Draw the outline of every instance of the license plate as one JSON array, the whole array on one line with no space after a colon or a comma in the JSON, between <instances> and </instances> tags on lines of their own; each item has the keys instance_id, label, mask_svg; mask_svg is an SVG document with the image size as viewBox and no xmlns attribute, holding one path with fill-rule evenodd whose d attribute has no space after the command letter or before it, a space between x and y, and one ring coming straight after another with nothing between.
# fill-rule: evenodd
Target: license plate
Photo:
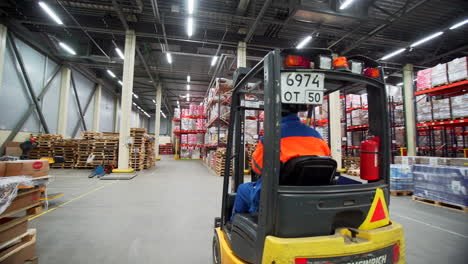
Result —
<instances>
[{"instance_id":1,"label":"license plate","mask_svg":"<svg viewBox=\"0 0 468 264\"><path fill-rule=\"evenodd\" d=\"M301 104L323 104L324 86L324 73L300 72L281 72L281 99L282 103Z\"/></svg>"},{"instance_id":2,"label":"license plate","mask_svg":"<svg viewBox=\"0 0 468 264\"><path fill-rule=\"evenodd\" d=\"M393 263L393 246L392 246L370 252L354 255L336 257L326 258L307 258L307 264L389 264Z\"/></svg>"}]
</instances>

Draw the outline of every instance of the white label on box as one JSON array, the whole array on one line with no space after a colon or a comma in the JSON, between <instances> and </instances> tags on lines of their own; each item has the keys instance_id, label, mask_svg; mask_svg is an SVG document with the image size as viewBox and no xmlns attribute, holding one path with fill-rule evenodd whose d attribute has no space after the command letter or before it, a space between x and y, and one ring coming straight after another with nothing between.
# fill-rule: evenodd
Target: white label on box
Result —
<instances>
[{"instance_id":1,"label":"white label on box","mask_svg":"<svg viewBox=\"0 0 468 264\"><path fill-rule=\"evenodd\" d=\"M429 165L438 165L438 158L429 158Z\"/></svg>"},{"instance_id":2,"label":"white label on box","mask_svg":"<svg viewBox=\"0 0 468 264\"><path fill-rule=\"evenodd\" d=\"M408 165L408 157L406 156L402 156L402 164L407 165Z\"/></svg>"}]
</instances>

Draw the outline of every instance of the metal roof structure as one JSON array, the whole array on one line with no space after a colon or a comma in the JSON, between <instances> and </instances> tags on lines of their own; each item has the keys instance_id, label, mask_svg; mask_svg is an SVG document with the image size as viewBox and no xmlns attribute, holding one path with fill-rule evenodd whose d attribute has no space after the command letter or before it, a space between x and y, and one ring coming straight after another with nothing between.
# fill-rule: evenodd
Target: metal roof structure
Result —
<instances>
[{"instance_id":1,"label":"metal roof structure","mask_svg":"<svg viewBox=\"0 0 468 264\"><path fill-rule=\"evenodd\" d=\"M341 55L361 54L376 59L401 48L408 48L405 52L386 61L390 74L401 70L401 65L407 63L428 67L468 53L468 24L455 30L447 30L451 25L468 18L468 0L357 0L348 8L342 11L338 8L345 0L194 0L194 31L192 37L187 37L188 0L44 0L63 22L63 26L56 23L37 5L42 1L22 0L5 0L0 3L0 16L3 22L24 40L53 57L81 68L96 77L106 79L118 94L120 86L105 75L105 70L110 69L122 78L123 61L114 50L117 45L123 51L126 28L134 29L137 36L137 52L135 66L134 92L139 95L137 102L148 112L154 111L155 82L162 82L164 105L170 113L179 100L182 105L187 103L184 97L187 92L187 75L191 75L190 92L191 103L199 103L203 98L210 84L217 77L230 77L235 67L238 41L246 41L248 66L252 66L269 51L275 48L295 47L305 36L312 35L312 41L306 45L313 47L328 48ZM409 48L410 44L438 31L445 31L443 35L421 46ZM58 46L58 41L64 41L76 49L77 55L69 55ZM166 51L172 54L173 61L170 65L166 59ZM212 57L217 54L219 58L215 66L211 66ZM391 77L387 81L401 82Z\"/></svg>"}]
</instances>

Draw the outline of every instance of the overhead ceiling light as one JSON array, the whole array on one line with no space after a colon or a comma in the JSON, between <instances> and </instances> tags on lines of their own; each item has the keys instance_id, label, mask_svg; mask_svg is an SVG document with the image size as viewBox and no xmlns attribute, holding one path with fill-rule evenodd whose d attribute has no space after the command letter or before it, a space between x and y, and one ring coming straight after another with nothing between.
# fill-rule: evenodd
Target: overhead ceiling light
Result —
<instances>
[{"instance_id":1,"label":"overhead ceiling light","mask_svg":"<svg viewBox=\"0 0 468 264\"><path fill-rule=\"evenodd\" d=\"M190 90L190 86L191 85L187 84L187 90Z\"/></svg>"},{"instance_id":2,"label":"overhead ceiling light","mask_svg":"<svg viewBox=\"0 0 468 264\"><path fill-rule=\"evenodd\" d=\"M455 29L464 25L468 23L468 19L465 20L455 24L448 29L452 30Z\"/></svg>"},{"instance_id":3,"label":"overhead ceiling light","mask_svg":"<svg viewBox=\"0 0 468 264\"><path fill-rule=\"evenodd\" d=\"M191 14L189 15L193 14L194 10L194 0L188 0L188 14Z\"/></svg>"},{"instance_id":4,"label":"overhead ceiling light","mask_svg":"<svg viewBox=\"0 0 468 264\"><path fill-rule=\"evenodd\" d=\"M134 101L133 104L134 105L136 106L136 103Z\"/></svg>"},{"instance_id":5,"label":"overhead ceiling light","mask_svg":"<svg viewBox=\"0 0 468 264\"><path fill-rule=\"evenodd\" d=\"M188 92L186 97L187 101L190 101L190 94Z\"/></svg>"},{"instance_id":6,"label":"overhead ceiling light","mask_svg":"<svg viewBox=\"0 0 468 264\"><path fill-rule=\"evenodd\" d=\"M64 50L73 55L76 55L76 52L71 48L69 46L62 42L59 42L59 44Z\"/></svg>"},{"instance_id":7,"label":"overhead ceiling light","mask_svg":"<svg viewBox=\"0 0 468 264\"><path fill-rule=\"evenodd\" d=\"M169 64L172 64L172 57L170 53L166 53L167 60Z\"/></svg>"},{"instance_id":8,"label":"overhead ceiling light","mask_svg":"<svg viewBox=\"0 0 468 264\"><path fill-rule=\"evenodd\" d=\"M53 11L47 4L41 1L40 0L39 4L44 11L58 24L63 25L63 23L59 17Z\"/></svg>"},{"instance_id":9,"label":"overhead ceiling light","mask_svg":"<svg viewBox=\"0 0 468 264\"><path fill-rule=\"evenodd\" d=\"M120 80L117 82L122 86L123 86L123 82Z\"/></svg>"},{"instance_id":10,"label":"overhead ceiling light","mask_svg":"<svg viewBox=\"0 0 468 264\"><path fill-rule=\"evenodd\" d=\"M107 69L107 72L111 77L115 78L116 76L111 70Z\"/></svg>"},{"instance_id":11,"label":"overhead ceiling light","mask_svg":"<svg viewBox=\"0 0 468 264\"><path fill-rule=\"evenodd\" d=\"M156 103L156 102L153 98L152 100L155 105Z\"/></svg>"},{"instance_id":12,"label":"overhead ceiling light","mask_svg":"<svg viewBox=\"0 0 468 264\"><path fill-rule=\"evenodd\" d=\"M354 0L345 0L345 2L343 2L339 8L341 10L346 8L349 7Z\"/></svg>"},{"instance_id":13,"label":"overhead ceiling light","mask_svg":"<svg viewBox=\"0 0 468 264\"><path fill-rule=\"evenodd\" d=\"M177 105L179 105L179 100L177 100Z\"/></svg>"},{"instance_id":14,"label":"overhead ceiling light","mask_svg":"<svg viewBox=\"0 0 468 264\"><path fill-rule=\"evenodd\" d=\"M403 84L403 82L399 83L398 82L397 86L402 86Z\"/></svg>"},{"instance_id":15,"label":"overhead ceiling light","mask_svg":"<svg viewBox=\"0 0 468 264\"><path fill-rule=\"evenodd\" d=\"M187 75L187 81L189 84L191 79L190 75Z\"/></svg>"},{"instance_id":16,"label":"overhead ceiling light","mask_svg":"<svg viewBox=\"0 0 468 264\"><path fill-rule=\"evenodd\" d=\"M218 57L219 56L214 56L211 62L211 66L214 66L216 64Z\"/></svg>"},{"instance_id":17,"label":"overhead ceiling light","mask_svg":"<svg viewBox=\"0 0 468 264\"><path fill-rule=\"evenodd\" d=\"M380 59L381 60L386 60L403 52L407 49L403 48L401 49L400 49L385 56Z\"/></svg>"},{"instance_id":18,"label":"overhead ceiling light","mask_svg":"<svg viewBox=\"0 0 468 264\"><path fill-rule=\"evenodd\" d=\"M162 111L160 111L161 115L165 118L166 118L166 116L164 112Z\"/></svg>"},{"instance_id":19,"label":"overhead ceiling light","mask_svg":"<svg viewBox=\"0 0 468 264\"><path fill-rule=\"evenodd\" d=\"M191 37L193 33L193 18L191 17L189 17L187 21L187 31L188 37Z\"/></svg>"},{"instance_id":20,"label":"overhead ceiling light","mask_svg":"<svg viewBox=\"0 0 468 264\"><path fill-rule=\"evenodd\" d=\"M310 36L308 36L299 43L296 47L298 49L300 49L304 47L312 38L312 36L308 35Z\"/></svg>"},{"instance_id":21,"label":"overhead ceiling light","mask_svg":"<svg viewBox=\"0 0 468 264\"><path fill-rule=\"evenodd\" d=\"M137 94L133 93L133 95L137 100L139 97Z\"/></svg>"},{"instance_id":22,"label":"overhead ceiling light","mask_svg":"<svg viewBox=\"0 0 468 264\"><path fill-rule=\"evenodd\" d=\"M390 76L385 76L384 79L386 79Z\"/></svg>"},{"instance_id":23,"label":"overhead ceiling light","mask_svg":"<svg viewBox=\"0 0 468 264\"><path fill-rule=\"evenodd\" d=\"M440 32L435 33L429 36L414 43L409 46L411 47L415 47L426 42L439 36L443 34L445 32L440 31Z\"/></svg>"},{"instance_id":24,"label":"overhead ceiling light","mask_svg":"<svg viewBox=\"0 0 468 264\"><path fill-rule=\"evenodd\" d=\"M116 46L115 50L121 59L124 60L124 55L121 50L117 47Z\"/></svg>"},{"instance_id":25,"label":"overhead ceiling light","mask_svg":"<svg viewBox=\"0 0 468 264\"><path fill-rule=\"evenodd\" d=\"M150 83L153 83L153 81L151 80L147 81Z\"/></svg>"}]
</instances>

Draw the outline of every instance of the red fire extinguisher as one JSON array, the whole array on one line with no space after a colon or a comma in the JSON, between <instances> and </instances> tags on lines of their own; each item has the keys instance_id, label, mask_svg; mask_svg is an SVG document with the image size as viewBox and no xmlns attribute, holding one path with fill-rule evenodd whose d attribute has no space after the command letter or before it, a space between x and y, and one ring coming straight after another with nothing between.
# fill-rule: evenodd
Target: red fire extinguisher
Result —
<instances>
[{"instance_id":1,"label":"red fire extinguisher","mask_svg":"<svg viewBox=\"0 0 468 264\"><path fill-rule=\"evenodd\" d=\"M361 143L360 166L360 175L361 179L370 181L374 181L379 180L379 160L380 138L375 136Z\"/></svg>"}]
</instances>

